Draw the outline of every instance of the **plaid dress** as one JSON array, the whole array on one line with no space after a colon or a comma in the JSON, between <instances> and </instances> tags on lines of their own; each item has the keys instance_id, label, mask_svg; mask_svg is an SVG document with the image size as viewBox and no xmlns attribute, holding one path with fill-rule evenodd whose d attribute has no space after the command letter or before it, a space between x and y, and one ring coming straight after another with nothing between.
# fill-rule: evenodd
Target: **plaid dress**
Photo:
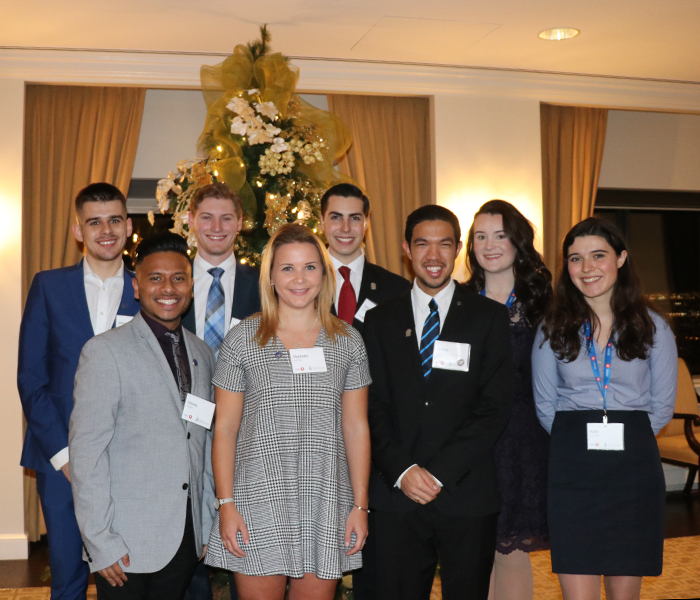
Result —
<instances>
[{"instance_id":1,"label":"plaid dress","mask_svg":"<svg viewBox=\"0 0 700 600\"><path fill-rule=\"evenodd\" d=\"M245 393L243 411L236 447L234 500L249 530L251 544L244 546L239 532L238 541L247 554L245 558L237 558L225 549L220 537L218 511L212 528L206 560L209 565L255 576L280 574L299 578L308 572L324 579L340 578L345 571L361 568L361 553L347 557L344 541L346 519L352 507L353 497L342 431L341 398L343 391L363 388L371 383L366 352L361 336L351 327L349 336L338 336L334 344L322 328L315 345L323 348L327 372L293 374L288 352L277 338L262 348L252 340L261 319L257 317L243 321L230 331L222 345L213 384L228 391Z\"/></svg>"}]
</instances>

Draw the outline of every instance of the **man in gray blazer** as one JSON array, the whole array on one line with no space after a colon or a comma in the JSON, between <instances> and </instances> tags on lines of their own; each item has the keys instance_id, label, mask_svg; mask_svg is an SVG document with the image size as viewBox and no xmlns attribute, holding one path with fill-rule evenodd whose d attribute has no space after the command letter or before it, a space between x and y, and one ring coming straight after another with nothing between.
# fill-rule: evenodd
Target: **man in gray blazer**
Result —
<instances>
[{"instance_id":1,"label":"man in gray blazer","mask_svg":"<svg viewBox=\"0 0 700 600\"><path fill-rule=\"evenodd\" d=\"M181 327L180 318L192 299L192 272L184 238L170 233L147 237L138 248L134 294L141 303L141 311L131 322L91 339L83 348L75 380L74 407L69 427L70 469L77 519L84 543L84 557L95 577L99 600L181 600L200 556L205 550L213 514L213 490L204 483L211 480L210 460L206 459L210 438L206 413L196 413L203 407L213 413L211 380L214 368L214 356L208 345Z\"/></svg>"}]
</instances>

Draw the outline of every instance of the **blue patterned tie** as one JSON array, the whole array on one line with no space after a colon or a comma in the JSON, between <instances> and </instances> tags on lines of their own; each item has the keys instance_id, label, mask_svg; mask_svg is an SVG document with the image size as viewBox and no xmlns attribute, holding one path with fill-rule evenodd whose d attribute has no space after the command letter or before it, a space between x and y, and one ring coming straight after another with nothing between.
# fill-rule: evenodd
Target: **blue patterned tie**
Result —
<instances>
[{"instance_id":1,"label":"blue patterned tie","mask_svg":"<svg viewBox=\"0 0 700 600\"><path fill-rule=\"evenodd\" d=\"M422 334L420 348L420 353L424 377L428 377L432 370L432 360L434 352L434 344L439 336L440 330L440 321L437 303L432 298L429 304L430 313L425 322Z\"/></svg>"},{"instance_id":2,"label":"blue patterned tie","mask_svg":"<svg viewBox=\"0 0 700 600\"><path fill-rule=\"evenodd\" d=\"M221 282L221 277L224 273L224 269L216 267L208 270L208 273L214 277L208 293L206 311L204 333L204 340L217 356L221 344L224 338L225 318L225 304L224 291Z\"/></svg>"}]
</instances>

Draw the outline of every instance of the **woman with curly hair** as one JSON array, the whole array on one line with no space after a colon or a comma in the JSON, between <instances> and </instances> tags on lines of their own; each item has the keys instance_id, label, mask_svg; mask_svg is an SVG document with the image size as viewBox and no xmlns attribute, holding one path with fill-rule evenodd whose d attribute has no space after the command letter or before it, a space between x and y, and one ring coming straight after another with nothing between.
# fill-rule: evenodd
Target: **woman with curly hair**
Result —
<instances>
[{"instance_id":1,"label":"woman with curly hair","mask_svg":"<svg viewBox=\"0 0 700 600\"><path fill-rule=\"evenodd\" d=\"M599 600L602 575L608 600L639 600L643 576L659 576L662 570L665 485L655 434L669 421L674 410L677 374L677 352L674 336L665 320L646 304L621 232L611 223L592 216L573 227L563 240L562 271L556 287L554 300L537 334L533 351L533 380L539 420L551 435L548 493L548 511L553 571L558 574L564 600Z\"/></svg>"},{"instance_id":2,"label":"woman with curly hair","mask_svg":"<svg viewBox=\"0 0 700 600\"><path fill-rule=\"evenodd\" d=\"M531 371L531 351L536 327L546 310L552 294L550 274L533 244L535 232L531 223L511 204L502 200L491 200L483 205L476 214L467 239L467 254L471 277L465 286L506 305L509 309L511 337L515 370L515 403L511 420L498 442L495 450L502 498L502 510L499 516L496 551L489 596L491 600L532 599L534 594L532 570L528 552L547 546L546 501L546 484L549 437L537 420L533 397Z\"/></svg>"}]
</instances>

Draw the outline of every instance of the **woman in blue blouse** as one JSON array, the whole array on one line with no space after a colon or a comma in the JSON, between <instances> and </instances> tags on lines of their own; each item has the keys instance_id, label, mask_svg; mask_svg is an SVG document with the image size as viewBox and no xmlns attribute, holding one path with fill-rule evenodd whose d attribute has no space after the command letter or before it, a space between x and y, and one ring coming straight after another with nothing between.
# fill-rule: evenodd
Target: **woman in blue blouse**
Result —
<instances>
[{"instance_id":1,"label":"woman in blue blouse","mask_svg":"<svg viewBox=\"0 0 700 600\"><path fill-rule=\"evenodd\" d=\"M532 358L534 391L539 420L551 435L548 492L548 512L553 571L558 573L564 600L599 600L602 575L609 600L634 600L640 597L642 576L659 576L662 570L665 481L654 436L671 418L676 400L677 354L674 336L664 319L650 309L645 302L622 235L612 223L591 217L574 226L563 242L563 268L555 290L555 298L536 336Z\"/></svg>"}]
</instances>

